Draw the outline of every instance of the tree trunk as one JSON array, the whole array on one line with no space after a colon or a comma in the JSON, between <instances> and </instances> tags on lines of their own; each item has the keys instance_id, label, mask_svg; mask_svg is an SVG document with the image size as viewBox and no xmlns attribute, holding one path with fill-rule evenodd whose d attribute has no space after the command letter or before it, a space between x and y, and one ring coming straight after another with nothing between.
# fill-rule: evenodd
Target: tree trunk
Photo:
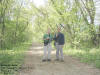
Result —
<instances>
[{"instance_id":1,"label":"tree trunk","mask_svg":"<svg viewBox=\"0 0 100 75\"><path fill-rule=\"evenodd\" d=\"M4 17L6 16L3 16L2 28L2 33L1 31L2 36L1 41L1 48L5 47L4 46L4 41L5 29L5 18Z\"/></svg>"}]
</instances>

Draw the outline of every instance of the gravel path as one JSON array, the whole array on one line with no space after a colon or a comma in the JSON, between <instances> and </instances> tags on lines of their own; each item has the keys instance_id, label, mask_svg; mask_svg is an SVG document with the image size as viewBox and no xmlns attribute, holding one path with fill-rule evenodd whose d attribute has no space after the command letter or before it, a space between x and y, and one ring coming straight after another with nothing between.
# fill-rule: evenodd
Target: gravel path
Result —
<instances>
[{"instance_id":1,"label":"gravel path","mask_svg":"<svg viewBox=\"0 0 100 75\"><path fill-rule=\"evenodd\" d=\"M43 46L39 44L33 44L31 48L30 47L29 51L25 52L26 54L24 63L18 75L100 75L100 70L95 68L95 67L90 66L86 64L82 63L75 59L69 56L65 55L64 56L64 60L66 61L62 62L58 61L54 61L55 59L55 52L56 51L52 50L52 55L51 53L52 59L52 61L50 62L42 62L41 60L43 56Z\"/></svg>"}]
</instances>

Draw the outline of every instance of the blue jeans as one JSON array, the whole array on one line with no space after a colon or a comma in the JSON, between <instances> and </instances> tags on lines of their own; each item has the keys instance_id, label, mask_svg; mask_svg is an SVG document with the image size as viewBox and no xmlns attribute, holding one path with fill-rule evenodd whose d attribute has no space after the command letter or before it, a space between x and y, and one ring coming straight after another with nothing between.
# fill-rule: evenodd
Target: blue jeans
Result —
<instances>
[{"instance_id":1,"label":"blue jeans","mask_svg":"<svg viewBox=\"0 0 100 75\"><path fill-rule=\"evenodd\" d=\"M56 59L59 59L64 60L63 51L63 45L58 45L58 43L56 43L56 50L57 48L56 53Z\"/></svg>"}]
</instances>

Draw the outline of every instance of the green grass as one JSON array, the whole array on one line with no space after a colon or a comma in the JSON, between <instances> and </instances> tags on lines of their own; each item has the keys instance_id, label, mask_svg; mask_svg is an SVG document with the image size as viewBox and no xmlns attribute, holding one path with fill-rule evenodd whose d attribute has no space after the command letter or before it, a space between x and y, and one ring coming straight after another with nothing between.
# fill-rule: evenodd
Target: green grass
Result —
<instances>
[{"instance_id":1,"label":"green grass","mask_svg":"<svg viewBox=\"0 0 100 75\"><path fill-rule=\"evenodd\" d=\"M87 49L82 49L84 50L76 49L72 49L67 47L65 48L64 49L64 53L70 56L78 58L80 61L86 63L91 64L98 68L100 68L100 48L96 49L97 48Z\"/></svg>"},{"instance_id":2,"label":"green grass","mask_svg":"<svg viewBox=\"0 0 100 75\"><path fill-rule=\"evenodd\" d=\"M24 55L24 53L27 49L28 51L29 46L30 48L31 43L23 43L19 45L15 45L17 46L15 47L11 50L0 50L0 75L13 75L18 72L19 69L23 63Z\"/></svg>"}]
</instances>

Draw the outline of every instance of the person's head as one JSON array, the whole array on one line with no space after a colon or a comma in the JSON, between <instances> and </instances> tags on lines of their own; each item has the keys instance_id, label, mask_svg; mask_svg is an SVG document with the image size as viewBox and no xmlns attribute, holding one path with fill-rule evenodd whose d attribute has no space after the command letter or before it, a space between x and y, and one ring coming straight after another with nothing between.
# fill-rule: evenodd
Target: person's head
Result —
<instances>
[{"instance_id":1,"label":"person's head","mask_svg":"<svg viewBox=\"0 0 100 75\"><path fill-rule=\"evenodd\" d=\"M48 35L50 32L51 32L49 27L47 30Z\"/></svg>"},{"instance_id":2,"label":"person's head","mask_svg":"<svg viewBox=\"0 0 100 75\"><path fill-rule=\"evenodd\" d=\"M58 32L61 32L61 28L59 26L57 29Z\"/></svg>"}]
</instances>

